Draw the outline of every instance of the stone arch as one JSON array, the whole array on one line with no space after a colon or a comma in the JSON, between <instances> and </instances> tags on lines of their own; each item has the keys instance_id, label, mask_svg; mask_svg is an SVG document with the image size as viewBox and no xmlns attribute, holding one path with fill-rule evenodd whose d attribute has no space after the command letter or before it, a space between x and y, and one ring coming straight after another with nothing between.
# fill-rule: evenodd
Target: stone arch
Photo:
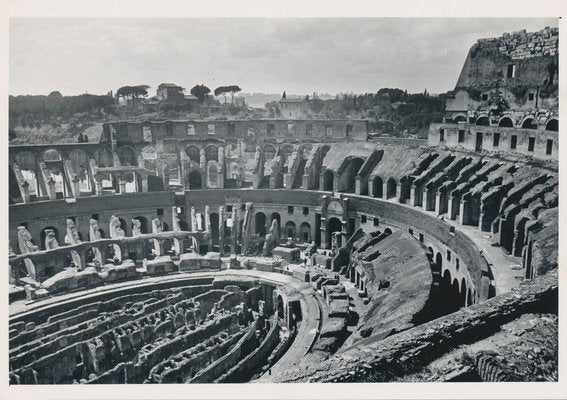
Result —
<instances>
[{"instance_id":1,"label":"stone arch","mask_svg":"<svg viewBox=\"0 0 567 400\"><path fill-rule=\"evenodd\" d=\"M438 270L441 271L442 271L443 263L443 257L440 252L438 252L435 257L435 262ZM445 271L448 272L448 270Z\"/></svg>"},{"instance_id":2,"label":"stone arch","mask_svg":"<svg viewBox=\"0 0 567 400\"><path fill-rule=\"evenodd\" d=\"M463 122L467 122L467 118L466 115L462 114L457 114L453 119L454 122L456 123Z\"/></svg>"},{"instance_id":3,"label":"stone arch","mask_svg":"<svg viewBox=\"0 0 567 400\"><path fill-rule=\"evenodd\" d=\"M142 234L146 234L149 233L148 228L148 222L146 217L142 216L137 216L132 219L138 219L136 220L140 221L140 230Z\"/></svg>"},{"instance_id":4,"label":"stone arch","mask_svg":"<svg viewBox=\"0 0 567 400\"><path fill-rule=\"evenodd\" d=\"M390 228L386 228L384 231L384 234L390 235L392 234L392 230Z\"/></svg>"},{"instance_id":5,"label":"stone arch","mask_svg":"<svg viewBox=\"0 0 567 400\"><path fill-rule=\"evenodd\" d=\"M255 215L255 233L259 235L260 236L265 236L266 232L266 215L262 212L257 212Z\"/></svg>"},{"instance_id":6,"label":"stone arch","mask_svg":"<svg viewBox=\"0 0 567 400\"><path fill-rule=\"evenodd\" d=\"M373 178L372 185L372 196L378 198L383 198L383 181L381 177L377 176Z\"/></svg>"},{"instance_id":7,"label":"stone arch","mask_svg":"<svg viewBox=\"0 0 567 400\"><path fill-rule=\"evenodd\" d=\"M300 239L305 242L311 242L311 225L307 222L303 222L300 226Z\"/></svg>"},{"instance_id":8,"label":"stone arch","mask_svg":"<svg viewBox=\"0 0 567 400\"><path fill-rule=\"evenodd\" d=\"M262 152L264 160L265 161L270 160L274 158L276 154L276 149L273 145L269 144L267 144L262 148Z\"/></svg>"},{"instance_id":9,"label":"stone arch","mask_svg":"<svg viewBox=\"0 0 567 400\"><path fill-rule=\"evenodd\" d=\"M186 180L186 187L190 190L197 189L201 189L202 187L202 183L201 174L198 170L194 170L188 173Z\"/></svg>"},{"instance_id":10,"label":"stone arch","mask_svg":"<svg viewBox=\"0 0 567 400\"><path fill-rule=\"evenodd\" d=\"M327 248L329 249L331 248L332 240L332 233L335 232L341 232L342 230L342 223L338 218L334 217L328 219L327 224Z\"/></svg>"},{"instance_id":11,"label":"stone arch","mask_svg":"<svg viewBox=\"0 0 567 400\"><path fill-rule=\"evenodd\" d=\"M481 116L476 119L476 123L474 123L478 126L489 126L490 124L490 122L488 116L484 115L485 116Z\"/></svg>"},{"instance_id":12,"label":"stone arch","mask_svg":"<svg viewBox=\"0 0 567 400\"><path fill-rule=\"evenodd\" d=\"M58 150L54 149L48 149L43 152L42 156L42 160L45 162L60 162L62 161L62 157Z\"/></svg>"},{"instance_id":13,"label":"stone arch","mask_svg":"<svg viewBox=\"0 0 567 400\"><path fill-rule=\"evenodd\" d=\"M281 227L281 217L279 213L275 212L273 212L270 216L270 224L275 220L277 221L278 225L278 227Z\"/></svg>"},{"instance_id":14,"label":"stone arch","mask_svg":"<svg viewBox=\"0 0 567 400\"><path fill-rule=\"evenodd\" d=\"M217 146L213 144L210 144L205 147L205 158L207 162L210 161L214 161L218 162L218 146Z\"/></svg>"},{"instance_id":15,"label":"stone arch","mask_svg":"<svg viewBox=\"0 0 567 400\"><path fill-rule=\"evenodd\" d=\"M524 129L537 129L537 124L534 124L534 118L532 117L526 117L522 122L521 127Z\"/></svg>"},{"instance_id":16,"label":"stone arch","mask_svg":"<svg viewBox=\"0 0 567 400\"><path fill-rule=\"evenodd\" d=\"M69 158L76 172L79 179L79 190L82 192L88 192L92 191L90 180L88 174L89 162L88 157L85 151L81 149L73 149L69 154Z\"/></svg>"},{"instance_id":17,"label":"stone arch","mask_svg":"<svg viewBox=\"0 0 567 400\"><path fill-rule=\"evenodd\" d=\"M42 250L46 250L45 240L47 235L47 231L51 230L53 231L58 244L60 245L62 244L60 240L59 234L59 230L56 228L52 226L48 226L48 227L43 228L40 234L40 249Z\"/></svg>"},{"instance_id":18,"label":"stone arch","mask_svg":"<svg viewBox=\"0 0 567 400\"><path fill-rule=\"evenodd\" d=\"M296 238L296 224L292 221L288 221L285 225L285 233L286 237Z\"/></svg>"},{"instance_id":19,"label":"stone arch","mask_svg":"<svg viewBox=\"0 0 567 400\"><path fill-rule=\"evenodd\" d=\"M334 175L333 171L329 170L326 170L323 175L323 190L326 191L334 191Z\"/></svg>"},{"instance_id":20,"label":"stone arch","mask_svg":"<svg viewBox=\"0 0 567 400\"><path fill-rule=\"evenodd\" d=\"M201 163L200 162L200 150L198 146L194 145L188 145L184 150L185 153L191 162L195 162L197 164Z\"/></svg>"},{"instance_id":21,"label":"stone arch","mask_svg":"<svg viewBox=\"0 0 567 400\"><path fill-rule=\"evenodd\" d=\"M118 155L122 166L137 166L138 164L137 156L135 151L132 147L128 146L124 146L119 149L118 150Z\"/></svg>"},{"instance_id":22,"label":"stone arch","mask_svg":"<svg viewBox=\"0 0 567 400\"><path fill-rule=\"evenodd\" d=\"M285 319L284 307L284 303L283 299L281 295L278 295L277 298L277 314L278 318Z\"/></svg>"},{"instance_id":23,"label":"stone arch","mask_svg":"<svg viewBox=\"0 0 567 400\"><path fill-rule=\"evenodd\" d=\"M501 127L513 127L513 122L511 118L509 117L502 117L499 121L498 126Z\"/></svg>"},{"instance_id":24,"label":"stone arch","mask_svg":"<svg viewBox=\"0 0 567 400\"><path fill-rule=\"evenodd\" d=\"M393 178L389 178L387 182L386 199L395 198L397 194L397 183L395 179Z\"/></svg>"},{"instance_id":25,"label":"stone arch","mask_svg":"<svg viewBox=\"0 0 567 400\"><path fill-rule=\"evenodd\" d=\"M218 245L219 243L219 214L217 213L210 213L209 218L210 218L211 230L211 236L212 244L214 245Z\"/></svg>"},{"instance_id":26,"label":"stone arch","mask_svg":"<svg viewBox=\"0 0 567 400\"><path fill-rule=\"evenodd\" d=\"M467 287L466 282L464 276L461 280L460 291L460 295L462 300L461 305L462 306L466 306L467 304Z\"/></svg>"},{"instance_id":27,"label":"stone arch","mask_svg":"<svg viewBox=\"0 0 567 400\"><path fill-rule=\"evenodd\" d=\"M28 190L30 195L35 195L39 193L38 179L37 174L37 165L35 155L31 152L27 151L23 151L17 153L14 157L14 163L18 166L23 177L29 184Z\"/></svg>"},{"instance_id":28,"label":"stone arch","mask_svg":"<svg viewBox=\"0 0 567 400\"><path fill-rule=\"evenodd\" d=\"M558 119L552 118L546 124L546 125L545 129L548 131L558 131Z\"/></svg>"},{"instance_id":29,"label":"stone arch","mask_svg":"<svg viewBox=\"0 0 567 400\"><path fill-rule=\"evenodd\" d=\"M348 162L348 164L346 168L348 176L347 177L347 186L345 191L354 192L356 183L356 177L359 171L364 163L364 159L360 157L351 157Z\"/></svg>"},{"instance_id":30,"label":"stone arch","mask_svg":"<svg viewBox=\"0 0 567 400\"><path fill-rule=\"evenodd\" d=\"M106 148L100 148L96 150L95 150L93 154L93 159L94 159L97 166L102 168L107 167L109 167L113 165L113 157L110 151Z\"/></svg>"},{"instance_id":31,"label":"stone arch","mask_svg":"<svg viewBox=\"0 0 567 400\"><path fill-rule=\"evenodd\" d=\"M283 166L285 166L286 162L289 157L293 152L293 147L290 145L284 145L280 150L280 154L282 165Z\"/></svg>"},{"instance_id":32,"label":"stone arch","mask_svg":"<svg viewBox=\"0 0 567 400\"><path fill-rule=\"evenodd\" d=\"M211 162L208 167L207 176L207 186L210 188L218 188L219 186L219 170L218 166L216 162Z\"/></svg>"}]
</instances>

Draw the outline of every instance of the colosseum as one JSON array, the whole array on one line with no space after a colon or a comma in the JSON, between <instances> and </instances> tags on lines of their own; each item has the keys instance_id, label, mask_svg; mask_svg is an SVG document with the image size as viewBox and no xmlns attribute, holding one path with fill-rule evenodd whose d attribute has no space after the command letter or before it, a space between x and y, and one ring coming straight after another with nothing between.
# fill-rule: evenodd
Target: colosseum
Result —
<instances>
[{"instance_id":1,"label":"colosseum","mask_svg":"<svg viewBox=\"0 0 567 400\"><path fill-rule=\"evenodd\" d=\"M558 71L557 28L547 28L537 33L518 32L476 42L469 52L454 90L447 96L443 122L430 124L427 139L372 137L367 120L303 118L109 121L100 125L100 138L97 142L11 145L9 149L9 384L57 384L305 382L451 382L558 381ZM505 100L505 111L493 106Z\"/></svg>"}]
</instances>

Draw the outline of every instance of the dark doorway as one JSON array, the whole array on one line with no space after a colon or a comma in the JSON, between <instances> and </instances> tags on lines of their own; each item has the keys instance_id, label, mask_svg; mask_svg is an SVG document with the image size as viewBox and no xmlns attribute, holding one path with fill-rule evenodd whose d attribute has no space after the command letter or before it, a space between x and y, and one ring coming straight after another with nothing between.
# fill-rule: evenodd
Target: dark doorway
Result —
<instances>
[{"instance_id":1,"label":"dark doorway","mask_svg":"<svg viewBox=\"0 0 567 400\"><path fill-rule=\"evenodd\" d=\"M476 140L475 151L480 152L482 151L483 139L483 133L481 132L477 132L476 135Z\"/></svg>"}]
</instances>

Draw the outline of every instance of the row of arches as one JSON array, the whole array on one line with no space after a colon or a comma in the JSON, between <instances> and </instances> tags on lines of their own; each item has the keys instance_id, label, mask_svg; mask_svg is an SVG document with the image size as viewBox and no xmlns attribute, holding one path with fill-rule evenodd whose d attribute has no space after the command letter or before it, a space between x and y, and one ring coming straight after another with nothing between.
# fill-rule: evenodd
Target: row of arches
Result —
<instances>
[{"instance_id":1,"label":"row of arches","mask_svg":"<svg viewBox=\"0 0 567 400\"><path fill-rule=\"evenodd\" d=\"M287 221L283 227L281 224L281 217L279 213L271 213L269 221L267 225L267 217L265 213L261 212L257 212L254 217L254 221L255 233L259 236L264 236L267 234L267 230L274 220L277 221L280 228L280 232L285 235L285 237L298 238L305 242L309 242L312 240L311 235L311 224L307 222L302 222L299 227L299 231L298 232L296 223L292 221Z\"/></svg>"},{"instance_id":2,"label":"row of arches","mask_svg":"<svg viewBox=\"0 0 567 400\"><path fill-rule=\"evenodd\" d=\"M526 117L520 122L520 127L524 129L538 129L537 123L535 121L534 117ZM505 116L500 118L498 122L498 127L514 127L514 122L509 116ZM558 119L552 118L546 122L545 126L545 130L550 131L558 131ZM484 115L479 117L474 120L474 124L478 126L490 126L490 121L488 115ZM467 122L467 117L464 115L459 115L452 119L456 123L463 122Z\"/></svg>"},{"instance_id":3,"label":"row of arches","mask_svg":"<svg viewBox=\"0 0 567 400\"><path fill-rule=\"evenodd\" d=\"M372 196L376 198L384 198L384 182L382 178L376 175L372 180ZM390 177L386 182L386 189L385 198L388 199L395 198L397 194L397 187L398 185L396 179Z\"/></svg>"}]
</instances>

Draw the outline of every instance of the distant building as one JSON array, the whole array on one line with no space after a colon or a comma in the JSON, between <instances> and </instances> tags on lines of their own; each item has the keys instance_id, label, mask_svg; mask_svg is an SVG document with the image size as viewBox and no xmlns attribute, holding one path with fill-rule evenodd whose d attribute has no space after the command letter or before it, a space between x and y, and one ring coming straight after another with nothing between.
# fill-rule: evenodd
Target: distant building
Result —
<instances>
[{"instance_id":1,"label":"distant building","mask_svg":"<svg viewBox=\"0 0 567 400\"><path fill-rule=\"evenodd\" d=\"M295 98L287 98L284 92L284 96L279 100L277 108L279 113L283 118L290 119L297 119L306 118L309 112L309 105L308 101L304 98L297 97Z\"/></svg>"},{"instance_id":2,"label":"distant building","mask_svg":"<svg viewBox=\"0 0 567 400\"><path fill-rule=\"evenodd\" d=\"M158 100L163 101L183 101L185 97L183 93L184 89L181 87L172 83L161 83L157 89L157 96Z\"/></svg>"}]
</instances>

